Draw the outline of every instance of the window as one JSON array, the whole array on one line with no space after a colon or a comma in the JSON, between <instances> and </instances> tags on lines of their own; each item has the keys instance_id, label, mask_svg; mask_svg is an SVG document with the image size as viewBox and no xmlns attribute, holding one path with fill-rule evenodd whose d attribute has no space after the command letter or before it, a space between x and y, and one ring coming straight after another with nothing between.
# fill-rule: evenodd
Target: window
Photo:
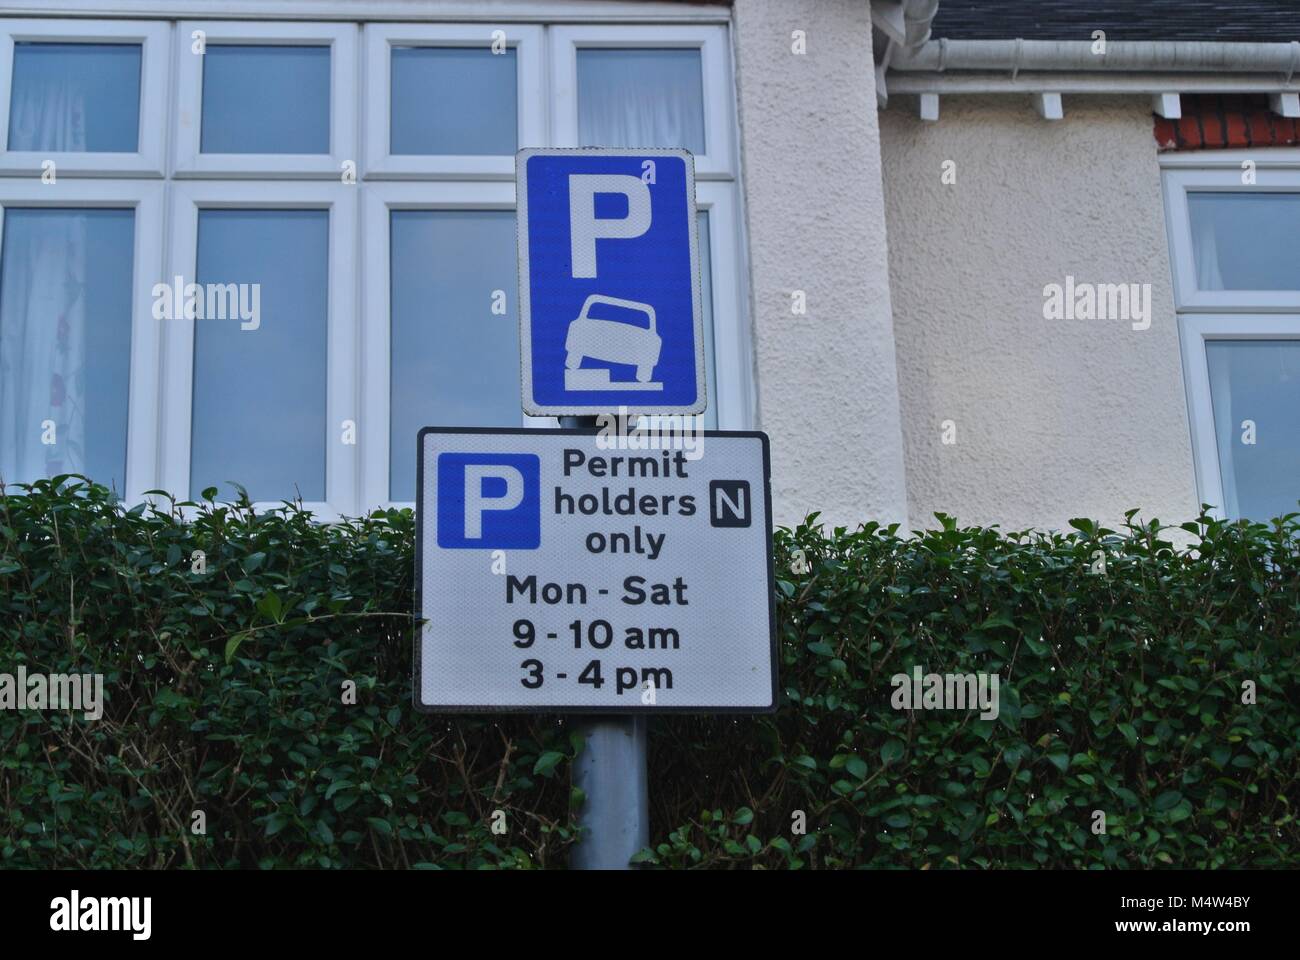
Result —
<instances>
[{"instance_id":1,"label":"window","mask_svg":"<svg viewBox=\"0 0 1300 960\"><path fill-rule=\"evenodd\" d=\"M251 307L238 316L219 323L210 318L195 326L190 452L190 498L229 475L241 479L255 501L273 501L298 493L305 501L325 501L326 420L329 214L326 210L219 208L198 210L196 281L204 290L211 284L248 284L257 293L239 298Z\"/></svg>"},{"instance_id":2,"label":"window","mask_svg":"<svg viewBox=\"0 0 1300 960\"><path fill-rule=\"evenodd\" d=\"M81 174L108 175L162 175L163 125L155 121L165 112L168 29L167 24L118 21L50 20L0 20L0 72L6 92L0 99L0 174L44 175L48 178Z\"/></svg>"},{"instance_id":3,"label":"window","mask_svg":"<svg viewBox=\"0 0 1300 960\"><path fill-rule=\"evenodd\" d=\"M299 497L323 519L414 500L416 432L425 425L548 425L554 420L523 417L520 404L514 169L516 150L528 146L685 146L696 153L710 427L745 428L752 409L727 27L718 22L645 25L228 21L87 21L0 21L0 132L0 477L19 482L58 472L85 472L138 501L151 488L194 500L211 488L225 501L241 486L260 507ZM45 424L52 423L58 444L41 443ZM719 17L683 9L684 22ZM58 175L41 182L47 160Z\"/></svg>"},{"instance_id":4,"label":"window","mask_svg":"<svg viewBox=\"0 0 1300 960\"><path fill-rule=\"evenodd\" d=\"M1300 193L1246 193L1198 191L1187 194L1187 203L1197 288L1206 291L1281 291L1300 288L1300 269L1294 255L1300 244Z\"/></svg>"},{"instance_id":5,"label":"window","mask_svg":"<svg viewBox=\"0 0 1300 960\"><path fill-rule=\"evenodd\" d=\"M1179 325L1199 495L1223 516L1264 521L1300 509L1300 294L1300 270L1294 258L1300 239L1300 170L1260 165L1255 183L1244 183L1238 161L1222 168L1170 167L1164 173Z\"/></svg>"},{"instance_id":6,"label":"window","mask_svg":"<svg viewBox=\"0 0 1300 960\"><path fill-rule=\"evenodd\" d=\"M187 181L173 187L172 246L168 275L196 285L194 304L183 311L178 305L164 321L166 406L161 455L164 490L193 497L214 486L222 499L232 499L231 483L241 484L256 503L270 505L299 498L327 517L356 512L357 461L360 439L357 423L356 188L336 181L293 182Z\"/></svg>"},{"instance_id":7,"label":"window","mask_svg":"<svg viewBox=\"0 0 1300 960\"><path fill-rule=\"evenodd\" d=\"M37 179L0 180L0 476L6 483L24 483L65 473L90 474L123 496L134 497L153 481L151 431L156 426L156 377L132 377L131 370L157 368L158 332L138 311L161 268L161 250L156 229L161 217L161 185L146 182L70 183L57 192Z\"/></svg>"},{"instance_id":8,"label":"window","mask_svg":"<svg viewBox=\"0 0 1300 960\"><path fill-rule=\"evenodd\" d=\"M395 155L513 155L518 146L517 123L517 50L505 47L499 54L486 48L394 46L390 49L391 83L390 91L389 152Z\"/></svg>"},{"instance_id":9,"label":"window","mask_svg":"<svg viewBox=\"0 0 1300 960\"><path fill-rule=\"evenodd\" d=\"M1296 511L1300 492L1300 340L1247 340L1209 339L1205 345L1225 508L1228 515L1269 518Z\"/></svg>"},{"instance_id":10,"label":"window","mask_svg":"<svg viewBox=\"0 0 1300 960\"><path fill-rule=\"evenodd\" d=\"M738 167L733 145L734 135L733 96L725 30L707 26L673 25L650 29L610 25L567 25L550 28L551 81L554 94L555 146L602 146L685 147L695 154L696 180L735 180Z\"/></svg>"},{"instance_id":11,"label":"window","mask_svg":"<svg viewBox=\"0 0 1300 960\"><path fill-rule=\"evenodd\" d=\"M514 155L520 147L545 143L547 106L544 94L542 29L538 26L499 24L367 24L366 128L367 170L371 176L399 178L443 177L514 180Z\"/></svg>"},{"instance_id":12,"label":"window","mask_svg":"<svg viewBox=\"0 0 1300 960\"><path fill-rule=\"evenodd\" d=\"M349 163L356 169L356 28L355 24L183 22L179 23L175 46L177 86L177 113L173 135L175 171L180 175L342 177Z\"/></svg>"},{"instance_id":13,"label":"window","mask_svg":"<svg viewBox=\"0 0 1300 960\"><path fill-rule=\"evenodd\" d=\"M330 145L330 70L331 52L328 45L279 46L275 45L212 44L202 56L202 82L200 154L328 154Z\"/></svg>"},{"instance_id":14,"label":"window","mask_svg":"<svg viewBox=\"0 0 1300 960\"><path fill-rule=\"evenodd\" d=\"M578 48L576 54L579 140L581 144L621 147L682 147L701 157L706 154L701 57L700 49L635 48Z\"/></svg>"},{"instance_id":15,"label":"window","mask_svg":"<svg viewBox=\"0 0 1300 960\"><path fill-rule=\"evenodd\" d=\"M13 45L12 95L8 129L8 147L15 151L102 152L134 153L138 147L141 46L137 44L23 42Z\"/></svg>"},{"instance_id":16,"label":"window","mask_svg":"<svg viewBox=\"0 0 1300 960\"><path fill-rule=\"evenodd\" d=\"M28 479L75 471L95 474L121 494L125 483L134 210L124 209L12 207L5 210L4 247L0 258L0 388L3 392L4 423L0 424L0 475Z\"/></svg>"}]
</instances>

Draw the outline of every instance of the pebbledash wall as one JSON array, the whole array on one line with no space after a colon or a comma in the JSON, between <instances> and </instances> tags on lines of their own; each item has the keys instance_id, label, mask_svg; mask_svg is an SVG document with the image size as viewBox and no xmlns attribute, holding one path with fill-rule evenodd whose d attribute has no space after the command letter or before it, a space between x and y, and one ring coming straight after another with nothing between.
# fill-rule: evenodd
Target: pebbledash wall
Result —
<instances>
[{"instance_id":1,"label":"pebbledash wall","mask_svg":"<svg viewBox=\"0 0 1300 960\"><path fill-rule=\"evenodd\" d=\"M881 140L871 59L871 14L866 0L734 0L733 27L742 170L748 231L751 303L757 386L757 424L771 435L774 513L777 523L793 524L815 509L828 524L854 524L869 519L905 522L907 511L881 168ZM807 53L794 53L794 33L803 30ZM802 293L807 314L794 313L797 292Z\"/></svg>"},{"instance_id":2,"label":"pebbledash wall","mask_svg":"<svg viewBox=\"0 0 1300 960\"><path fill-rule=\"evenodd\" d=\"M910 520L920 526L940 510L972 523L999 523L1005 528L1064 528L1071 516L1089 516L1113 523L1134 506L1146 517L1178 522L1195 515L1198 504L1176 322L1157 146L1148 98L1065 97L1065 120L1046 123L1034 110L1028 97L945 97L939 123L919 120L914 98L898 97L880 115L893 320L897 346ZM1045 320L1044 286L1077 282L1151 284L1151 328L1137 331L1128 320ZM952 184L942 178L945 161L952 161Z\"/></svg>"}]
</instances>

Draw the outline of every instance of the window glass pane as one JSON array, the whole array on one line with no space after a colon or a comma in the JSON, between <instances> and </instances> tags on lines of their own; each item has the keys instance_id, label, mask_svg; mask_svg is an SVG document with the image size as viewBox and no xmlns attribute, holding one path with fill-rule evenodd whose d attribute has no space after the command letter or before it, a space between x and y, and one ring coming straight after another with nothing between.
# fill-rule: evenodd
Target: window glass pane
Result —
<instances>
[{"instance_id":1,"label":"window glass pane","mask_svg":"<svg viewBox=\"0 0 1300 960\"><path fill-rule=\"evenodd\" d=\"M140 95L141 44L106 44L15 42L7 149L30 151L109 152L133 152L137 150Z\"/></svg>"},{"instance_id":2,"label":"window glass pane","mask_svg":"<svg viewBox=\"0 0 1300 960\"><path fill-rule=\"evenodd\" d=\"M1228 516L1262 521L1299 510L1300 488L1300 394L1300 340L1210 340L1206 345L1215 427L1224 496L1223 509Z\"/></svg>"},{"instance_id":3,"label":"window glass pane","mask_svg":"<svg viewBox=\"0 0 1300 960\"><path fill-rule=\"evenodd\" d=\"M204 294L204 318L195 320L190 497L197 498L205 487L217 486L223 499L235 496L227 481L242 483L253 500L325 500L328 281L328 212L315 210L202 210L199 215L197 282ZM216 285L244 285L218 289Z\"/></svg>"},{"instance_id":4,"label":"window glass pane","mask_svg":"<svg viewBox=\"0 0 1300 960\"><path fill-rule=\"evenodd\" d=\"M124 492L132 305L134 215L133 210L7 209L3 218L3 246L0 250L0 477L7 482L26 482L63 473L82 473L120 492Z\"/></svg>"},{"instance_id":5,"label":"window glass pane","mask_svg":"<svg viewBox=\"0 0 1300 960\"><path fill-rule=\"evenodd\" d=\"M685 148L700 155L705 152L705 139L701 51L697 49L580 49L577 54L579 125L580 142L584 146Z\"/></svg>"},{"instance_id":6,"label":"window glass pane","mask_svg":"<svg viewBox=\"0 0 1300 960\"><path fill-rule=\"evenodd\" d=\"M208 45L203 64L201 151L207 153L233 153L328 154L330 145L330 47L318 46Z\"/></svg>"},{"instance_id":7,"label":"window glass pane","mask_svg":"<svg viewBox=\"0 0 1300 960\"><path fill-rule=\"evenodd\" d=\"M487 48L394 47L391 54L391 153L396 154L445 155L513 155L517 149L517 100L516 49L508 48L498 55Z\"/></svg>"},{"instance_id":8,"label":"window glass pane","mask_svg":"<svg viewBox=\"0 0 1300 960\"><path fill-rule=\"evenodd\" d=\"M1300 245L1300 193L1188 192L1188 204L1198 288L1202 290L1300 290L1300 261L1295 257Z\"/></svg>"},{"instance_id":9,"label":"window glass pane","mask_svg":"<svg viewBox=\"0 0 1300 960\"><path fill-rule=\"evenodd\" d=\"M405 210L391 213L391 368L390 497L397 502L414 500L416 435L423 426L519 426L521 421L518 337L515 220L513 211ZM505 313L493 313L494 291L504 292Z\"/></svg>"}]
</instances>

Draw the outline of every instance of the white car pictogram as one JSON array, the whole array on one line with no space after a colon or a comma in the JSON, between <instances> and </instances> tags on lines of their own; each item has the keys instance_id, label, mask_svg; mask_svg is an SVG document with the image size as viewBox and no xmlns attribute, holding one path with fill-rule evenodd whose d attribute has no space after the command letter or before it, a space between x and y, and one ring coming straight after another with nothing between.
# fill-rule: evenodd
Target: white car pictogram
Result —
<instances>
[{"instance_id":1,"label":"white car pictogram","mask_svg":"<svg viewBox=\"0 0 1300 960\"><path fill-rule=\"evenodd\" d=\"M654 308L648 304L596 294L587 297L578 317L569 326L565 341L566 357L566 368L571 371L578 370L584 358L636 366L636 380L644 384L650 381L654 368L658 364L663 341L657 332ZM648 328L618 321L596 318L589 315L593 305L604 305L621 308L642 315L648 319Z\"/></svg>"}]
</instances>

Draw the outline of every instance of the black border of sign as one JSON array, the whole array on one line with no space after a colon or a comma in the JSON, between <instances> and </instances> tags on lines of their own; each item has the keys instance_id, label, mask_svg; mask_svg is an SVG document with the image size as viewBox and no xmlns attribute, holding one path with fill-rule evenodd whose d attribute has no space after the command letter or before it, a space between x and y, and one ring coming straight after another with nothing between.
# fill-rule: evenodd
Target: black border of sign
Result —
<instances>
[{"instance_id":1,"label":"black border of sign","mask_svg":"<svg viewBox=\"0 0 1300 960\"><path fill-rule=\"evenodd\" d=\"M702 434L706 440L711 437L758 438L762 444L763 484L765 500L770 654L771 658L771 702L767 707L635 706L513 706L427 705L421 702L421 642L424 629L422 621L422 594L424 486L424 438L426 434L455 434L594 436L602 431L598 428L426 427L420 429L417 435L417 478L416 499L415 620L418 625L413 637L413 705L417 712L425 714L530 714L640 715L661 714L703 715L755 715L776 713L779 691L772 506L770 475L770 447L768 435L760 431L706 430Z\"/></svg>"}]
</instances>

